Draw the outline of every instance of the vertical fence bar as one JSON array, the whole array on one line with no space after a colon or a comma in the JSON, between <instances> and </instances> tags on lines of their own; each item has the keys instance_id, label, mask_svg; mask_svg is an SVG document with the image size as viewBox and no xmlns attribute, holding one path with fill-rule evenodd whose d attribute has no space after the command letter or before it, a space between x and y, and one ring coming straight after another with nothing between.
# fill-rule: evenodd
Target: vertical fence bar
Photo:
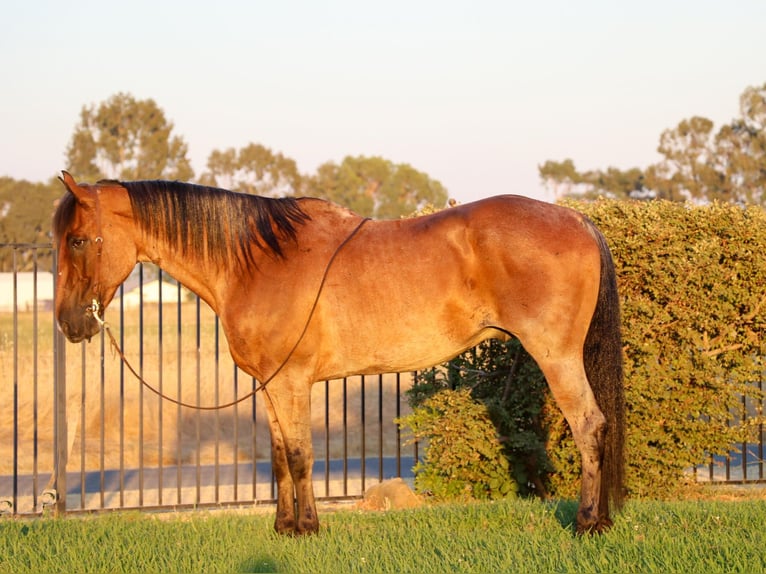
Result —
<instances>
[{"instance_id":1,"label":"vertical fence bar","mask_svg":"<svg viewBox=\"0 0 766 574\"><path fill-rule=\"evenodd\" d=\"M239 468L238 459L239 437L239 405L238 403L233 406L234 425L233 432L233 463L234 501L238 501L239 485ZM238 397L239 389L239 384L238 369L235 364L233 367L233 395L235 399ZM255 459L255 454L253 458Z\"/></svg>"},{"instance_id":2,"label":"vertical fence bar","mask_svg":"<svg viewBox=\"0 0 766 574\"><path fill-rule=\"evenodd\" d=\"M105 508L105 486L106 482L105 465L106 435L106 422L105 418L106 412L106 340L103 329L100 334L99 382L100 381L99 392L100 418L99 455L99 482L100 486L99 493L99 508Z\"/></svg>"},{"instance_id":3,"label":"vertical fence bar","mask_svg":"<svg viewBox=\"0 0 766 574\"><path fill-rule=\"evenodd\" d=\"M383 413L383 374L378 374L378 419L377 423L378 425L378 470L379 468L378 477L380 482L382 482L384 478L383 459L383 440L384 436L383 429L384 424Z\"/></svg>"},{"instance_id":4,"label":"vertical fence bar","mask_svg":"<svg viewBox=\"0 0 766 574\"><path fill-rule=\"evenodd\" d=\"M343 410L342 415L343 437L343 495L348 496L348 415L348 382L345 376L342 383L343 385Z\"/></svg>"},{"instance_id":5,"label":"vertical fence bar","mask_svg":"<svg viewBox=\"0 0 766 574\"><path fill-rule=\"evenodd\" d=\"M366 380L365 375L361 375L360 378L360 430L360 467L361 491L365 492L366 474Z\"/></svg>"},{"instance_id":6,"label":"vertical fence bar","mask_svg":"<svg viewBox=\"0 0 766 574\"><path fill-rule=\"evenodd\" d=\"M214 412L215 422L214 462L214 503L220 503L220 426L221 414L219 408ZM219 354L220 350L219 341L219 319L217 315L214 318L214 399L216 405L220 404L220 358ZM255 457L253 457L254 470L253 471L255 477Z\"/></svg>"},{"instance_id":7,"label":"vertical fence bar","mask_svg":"<svg viewBox=\"0 0 766 574\"><path fill-rule=\"evenodd\" d=\"M12 447L13 467L12 504L14 511L18 511L18 503L19 489L18 485L19 451L19 356L19 352L18 295L17 256L17 249L14 248L12 254L12 270L13 274L12 283L13 337L14 342L13 349L13 409L14 413L13 420L13 443Z\"/></svg>"},{"instance_id":8,"label":"vertical fence bar","mask_svg":"<svg viewBox=\"0 0 766 574\"><path fill-rule=\"evenodd\" d=\"M748 469L749 447L749 442L745 439L742 445L742 479L745 483L748 479ZM743 394L742 400L743 416L743 421L746 421L748 417L748 413L747 396Z\"/></svg>"},{"instance_id":9,"label":"vertical fence bar","mask_svg":"<svg viewBox=\"0 0 766 574\"><path fill-rule=\"evenodd\" d=\"M123 361L119 361L119 500L120 507L125 507L125 403L126 399L125 390L125 369ZM120 348L125 350L125 332L126 328L124 308L124 285L120 285L119 289L120 341Z\"/></svg>"},{"instance_id":10,"label":"vertical fence bar","mask_svg":"<svg viewBox=\"0 0 766 574\"><path fill-rule=\"evenodd\" d=\"M201 307L200 298L195 296L196 306L195 324L196 330L196 403L199 407L202 401L201 392L201 354L202 350L201 333ZM196 433L196 481L195 504L201 503L201 435L201 411L197 410L195 413ZM181 304L179 291L179 305Z\"/></svg>"},{"instance_id":11,"label":"vertical fence bar","mask_svg":"<svg viewBox=\"0 0 766 574\"><path fill-rule=\"evenodd\" d=\"M764 457L764 424L761 422L758 429L758 454L759 466L758 476L760 481L764 481L764 468L765 464ZM764 378L762 374L758 381L759 392L761 399L759 408L757 412L763 422L764 408L766 404L766 397L764 397Z\"/></svg>"},{"instance_id":12,"label":"vertical fence bar","mask_svg":"<svg viewBox=\"0 0 766 574\"><path fill-rule=\"evenodd\" d=\"M79 413L80 413L80 469L80 508L85 508L86 494L86 451L87 445L86 440L87 436L86 417L87 380L86 367L86 343L79 344L80 350L80 359L81 371L80 384L81 388Z\"/></svg>"},{"instance_id":13,"label":"vertical fence bar","mask_svg":"<svg viewBox=\"0 0 766 574\"><path fill-rule=\"evenodd\" d=\"M399 425L395 423L396 441L396 452L395 456L396 462L396 475L401 477L401 431ZM396 377L395 381L396 387L395 417L397 421L401 416L401 373L396 373Z\"/></svg>"},{"instance_id":14,"label":"vertical fence bar","mask_svg":"<svg viewBox=\"0 0 766 574\"><path fill-rule=\"evenodd\" d=\"M258 496L256 487L258 483L258 474L256 470L258 458L258 424L255 395L258 393L253 393L253 397L249 401L252 406L250 408L250 419L251 441L253 452L253 471L251 475L252 487L252 500L258 499ZM250 377L251 391L255 391L258 387L258 382L255 377ZM272 497L273 499L274 480L271 481Z\"/></svg>"},{"instance_id":15,"label":"vertical fence bar","mask_svg":"<svg viewBox=\"0 0 766 574\"><path fill-rule=\"evenodd\" d=\"M325 490L325 496L330 496L330 430L330 416L329 381L324 381L324 433L325 437L324 444L324 448L325 470L324 474Z\"/></svg>"},{"instance_id":16,"label":"vertical fence bar","mask_svg":"<svg viewBox=\"0 0 766 574\"><path fill-rule=\"evenodd\" d=\"M66 477L68 450L66 364L66 341L61 331L54 326L53 333L54 365L54 470L53 489L57 494L54 504L54 515L63 516L67 510L67 484ZM57 258L54 253L53 262L53 273L54 289L58 279L57 266Z\"/></svg>"},{"instance_id":17,"label":"vertical fence bar","mask_svg":"<svg viewBox=\"0 0 766 574\"><path fill-rule=\"evenodd\" d=\"M413 450L414 464L417 464L419 456L419 443L416 439L413 443ZM416 383L417 379L417 372L415 371L413 372L412 373L412 377L413 385Z\"/></svg>"},{"instance_id":18,"label":"vertical fence bar","mask_svg":"<svg viewBox=\"0 0 766 574\"><path fill-rule=\"evenodd\" d=\"M182 434L183 418L182 407L178 404L176 407L176 500L178 504L182 504L182 467L181 462L183 459L183 438ZM178 283L177 302L177 318L176 332L177 342L177 364L176 397L180 402L182 399L182 345L183 341L182 332L182 311L180 303L181 295L181 287ZM160 291L162 291L162 283L160 282Z\"/></svg>"},{"instance_id":19,"label":"vertical fence bar","mask_svg":"<svg viewBox=\"0 0 766 574\"><path fill-rule=\"evenodd\" d=\"M54 472L55 477L53 487L57 495L54 507L54 515L64 515L67 510L67 477L66 473L68 453L67 403L66 368L66 339L58 329L54 329L54 342L55 364L54 387Z\"/></svg>"},{"instance_id":20,"label":"vertical fence bar","mask_svg":"<svg viewBox=\"0 0 766 574\"><path fill-rule=\"evenodd\" d=\"M144 503L144 427L145 423L144 418L144 384L138 384L138 453L138 503L141 508ZM138 288L139 308L138 312L139 368L139 373L142 379L144 375L144 317L143 294L143 272L144 268L143 263L139 263L138 270Z\"/></svg>"},{"instance_id":21,"label":"vertical fence bar","mask_svg":"<svg viewBox=\"0 0 766 574\"><path fill-rule=\"evenodd\" d=\"M39 373L38 369L39 357L38 340L39 336L38 309L39 304L38 295L38 266L37 249L33 247L33 355L33 460L33 508L37 508L38 500L38 457L39 453L38 444L38 425L39 421L38 402L38 377Z\"/></svg>"},{"instance_id":22,"label":"vertical fence bar","mask_svg":"<svg viewBox=\"0 0 766 574\"><path fill-rule=\"evenodd\" d=\"M164 449L163 445L164 433L163 400L157 400L158 419L158 505L163 506L164 480ZM163 291L159 288L158 301L158 388L161 395L164 391L163 365L164 363L164 320ZM158 283L161 287L163 274L162 270L158 268Z\"/></svg>"}]
</instances>

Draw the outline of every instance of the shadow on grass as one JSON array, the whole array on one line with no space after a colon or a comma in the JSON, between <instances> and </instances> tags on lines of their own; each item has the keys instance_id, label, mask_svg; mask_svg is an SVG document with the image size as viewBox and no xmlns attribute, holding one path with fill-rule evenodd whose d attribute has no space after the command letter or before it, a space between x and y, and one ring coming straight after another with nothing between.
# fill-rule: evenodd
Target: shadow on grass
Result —
<instances>
[{"instance_id":1,"label":"shadow on grass","mask_svg":"<svg viewBox=\"0 0 766 574\"><path fill-rule=\"evenodd\" d=\"M273 558L266 556L260 556L251 559L245 562L238 571L244 573L255 573L266 574L279 572L279 570L276 562Z\"/></svg>"},{"instance_id":2,"label":"shadow on grass","mask_svg":"<svg viewBox=\"0 0 766 574\"><path fill-rule=\"evenodd\" d=\"M550 503L554 508L554 516L564 529L570 531L574 536L576 529L576 516L579 503L574 500L558 500Z\"/></svg>"}]
</instances>

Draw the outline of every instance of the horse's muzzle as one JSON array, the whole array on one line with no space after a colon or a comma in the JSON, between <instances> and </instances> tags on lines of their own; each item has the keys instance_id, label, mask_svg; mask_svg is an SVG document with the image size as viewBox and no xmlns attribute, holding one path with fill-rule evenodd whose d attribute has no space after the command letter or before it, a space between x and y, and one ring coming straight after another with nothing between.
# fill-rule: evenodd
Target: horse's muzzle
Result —
<instances>
[{"instance_id":1,"label":"horse's muzzle","mask_svg":"<svg viewBox=\"0 0 766 574\"><path fill-rule=\"evenodd\" d=\"M58 324L62 332L70 342L77 343L85 340L89 340L100 331L101 327L100 322L96 320L88 305L71 311L59 313L58 320Z\"/></svg>"}]
</instances>

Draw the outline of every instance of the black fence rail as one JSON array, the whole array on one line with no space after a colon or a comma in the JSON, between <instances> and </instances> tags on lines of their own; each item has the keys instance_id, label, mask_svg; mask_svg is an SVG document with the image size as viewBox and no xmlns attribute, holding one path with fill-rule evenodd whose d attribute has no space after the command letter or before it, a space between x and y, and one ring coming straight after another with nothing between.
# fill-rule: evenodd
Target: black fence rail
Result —
<instances>
[{"instance_id":1,"label":"black fence rail","mask_svg":"<svg viewBox=\"0 0 766 574\"><path fill-rule=\"evenodd\" d=\"M270 441L261 396L226 409L204 412L167 403L143 387L109 348L103 334L79 345L67 344L56 328L53 313L53 261L50 245L1 245L11 269L2 275L2 289L8 292L6 305L0 308L0 401L3 424L0 434L0 513L39 513L48 505L61 513L109 509L226 506L273 502L276 493L270 463ZM256 381L233 365L218 319L205 303L155 267L140 265L125 283L108 309L106 318L130 362L148 382L167 395L201 406L225 404L255 388ZM409 412L405 392L412 384L412 373L398 373L322 382L313 386L312 417L315 456L314 485L319 499L360 497L369 486L391 477L411 477L418 445L404 446L395 419Z\"/></svg>"},{"instance_id":2,"label":"black fence rail","mask_svg":"<svg viewBox=\"0 0 766 574\"><path fill-rule=\"evenodd\" d=\"M53 251L50 245L26 244L0 245L0 262L5 272L0 273L0 513L13 513L28 509L40 508L50 497L53 484L55 419L53 404L56 382L63 372L64 364L59 361L57 335L53 320Z\"/></svg>"},{"instance_id":3,"label":"black fence rail","mask_svg":"<svg viewBox=\"0 0 766 574\"><path fill-rule=\"evenodd\" d=\"M223 410L202 412L165 402L142 386L108 347L103 335L76 346L66 342L56 327L53 312L55 260L51 245L13 244L0 247L0 336L0 514L35 514L49 506L58 512L84 512L108 509L204 507L272 503L276 495L270 462L270 442L261 397ZM162 392L189 403L206 406L227 403L255 388L256 382L233 364L217 317L200 299L153 266L140 265L120 289L105 316L125 353L140 375ZM315 454L314 485L318 498L357 498L372 484L397 476L411 478L419 445L405 445L394 420L409 413L405 394L414 381L411 373L393 373L317 383L312 392L312 422ZM728 456L716 458L694 470L697 480L724 483L764 482L764 428L760 426L755 441L734 446ZM763 405L743 402L740 418L763 413Z\"/></svg>"},{"instance_id":4,"label":"black fence rail","mask_svg":"<svg viewBox=\"0 0 766 574\"><path fill-rule=\"evenodd\" d=\"M766 483L766 460L764 456L764 443L766 443L766 426L760 422L751 429L752 440L733 445L732 449L728 454L711 456L708 464L698 466L695 470L696 480L700 482L722 482L732 484ZM750 421L762 421L766 405L766 398L742 397L739 407L731 413L732 422L739 423ZM752 385L757 388L759 397L766 397L764 393L764 381L762 377Z\"/></svg>"}]
</instances>

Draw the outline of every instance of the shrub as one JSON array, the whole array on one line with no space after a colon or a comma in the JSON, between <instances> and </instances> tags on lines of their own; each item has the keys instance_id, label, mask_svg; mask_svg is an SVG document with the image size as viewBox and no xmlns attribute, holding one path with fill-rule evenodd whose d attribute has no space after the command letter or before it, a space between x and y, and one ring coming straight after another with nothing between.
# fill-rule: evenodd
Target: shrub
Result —
<instances>
[{"instance_id":1,"label":"shrub","mask_svg":"<svg viewBox=\"0 0 766 574\"><path fill-rule=\"evenodd\" d=\"M514 481L510 478L510 465L497 438L495 429L484 406L472 399L468 389L454 390L445 389L425 399L413 413L397 421L402 427L410 429L414 439L428 441L425 460L416 464L415 486L418 491L430 493L437 499L495 499L513 495L516 490Z\"/></svg>"},{"instance_id":2,"label":"shrub","mask_svg":"<svg viewBox=\"0 0 766 574\"><path fill-rule=\"evenodd\" d=\"M613 250L619 287L623 297L622 318L626 374L628 486L633 493L661 496L686 483L688 469L704 462L709 453L725 454L752 429L741 421L743 396L758 397L754 383L763 376L766 317L766 214L760 206L742 207L717 203L696 207L664 201L648 202L599 201L569 204L588 215L601 229ZM754 415L749 422L759 422Z\"/></svg>"},{"instance_id":3,"label":"shrub","mask_svg":"<svg viewBox=\"0 0 766 574\"><path fill-rule=\"evenodd\" d=\"M481 402L495 428L494 434L502 446L502 450L509 464L508 469L520 494L536 493L542 496L546 493L546 478L552 467L545 450L545 434L542 424L542 410L544 406L546 384L543 375L517 340L506 341L488 340L442 366L429 369L417 373L415 383L408 393L411 406L416 409L435 394L446 389L465 389L470 391L472 400ZM452 412L450 417L463 417L464 413Z\"/></svg>"},{"instance_id":4,"label":"shrub","mask_svg":"<svg viewBox=\"0 0 766 574\"><path fill-rule=\"evenodd\" d=\"M593 203L573 202L567 204L591 217L604 234L612 250L621 294L627 412L627 489L632 495L669 496L689 480L688 469L705 462L709 455L727 453L763 420L759 394L753 384L763 376L766 297L766 214L762 208L714 204L696 208L668 202L598 201ZM550 492L558 496L575 497L579 489L580 457L564 419L548 394L541 373L516 341L503 343L487 342L440 367L420 372L409 397L416 413L441 389L470 389L472 397L484 405L502 440L503 450L521 492ZM742 424L742 404L751 406L749 424ZM451 412L452 419L468 416L462 412ZM434 460L429 450L426 466Z\"/></svg>"}]
</instances>

